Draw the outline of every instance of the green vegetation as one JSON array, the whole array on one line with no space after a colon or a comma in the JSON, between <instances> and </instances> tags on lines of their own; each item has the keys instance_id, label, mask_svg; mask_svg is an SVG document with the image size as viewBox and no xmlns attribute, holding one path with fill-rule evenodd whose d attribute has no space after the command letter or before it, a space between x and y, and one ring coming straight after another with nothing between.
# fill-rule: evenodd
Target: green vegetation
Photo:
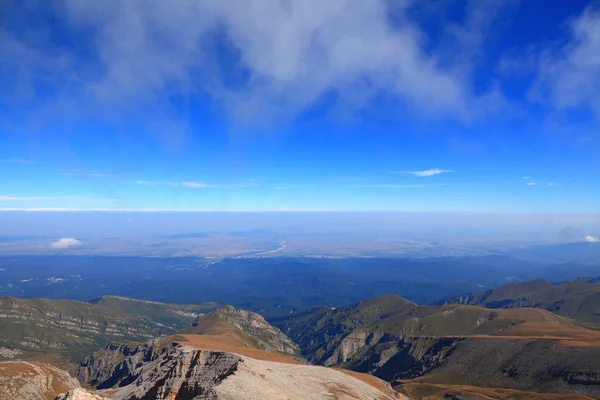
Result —
<instances>
[{"instance_id":1,"label":"green vegetation","mask_svg":"<svg viewBox=\"0 0 600 400\"><path fill-rule=\"evenodd\" d=\"M456 297L446 300L445 304L462 304L477 305L492 308L522 308L526 307L541 308L565 317L577 320L589 326L594 325L600 327L600 283L591 283L585 280L575 280L556 285L543 280L534 280L504 285L488 291L472 295Z\"/></svg>"},{"instance_id":2,"label":"green vegetation","mask_svg":"<svg viewBox=\"0 0 600 400\"><path fill-rule=\"evenodd\" d=\"M6 352L5 358L41 359L60 364L65 361L78 361L91 352L97 350L110 341L137 341L172 333L187 325L197 317L200 312L214 307L213 303L194 306L179 306L170 304L152 303L138 300L112 297L97 299L91 303L67 300L33 299L21 299L9 297L0 297L0 348L10 349L12 353Z\"/></svg>"}]
</instances>

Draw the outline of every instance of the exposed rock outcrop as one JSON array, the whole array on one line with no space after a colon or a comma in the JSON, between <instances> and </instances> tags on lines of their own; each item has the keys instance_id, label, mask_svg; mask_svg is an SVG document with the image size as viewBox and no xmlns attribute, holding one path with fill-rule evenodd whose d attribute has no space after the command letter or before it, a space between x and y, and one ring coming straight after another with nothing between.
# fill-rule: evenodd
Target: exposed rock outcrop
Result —
<instances>
[{"instance_id":1,"label":"exposed rock outcrop","mask_svg":"<svg viewBox=\"0 0 600 400\"><path fill-rule=\"evenodd\" d=\"M108 400L109 398L88 392L86 389L78 388L62 394L56 397L56 400Z\"/></svg>"},{"instance_id":2,"label":"exposed rock outcrop","mask_svg":"<svg viewBox=\"0 0 600 400\"><path fill-rule=\"evenodd\" d=\"M109 347L89 358L79 369L77 375L101 390L96 393L114 400L173 399L257 400L276 399L295 400L340 399L388 400L404 398L392 390L388 384L373 377L357 378L357 374L351 374L324 367L302 365L292 360L288 363L260 360L229 352L204 350L172 342L162 346L157 342L131 348L125 345ZM76 397L65 397L60 400L74 400Z\"/></svg>"},{"instance_id":3,"label":"exposed rock outcrop","mask_svg":"<svg viewBox=\"0 0 600 400\"><path fill-rule=\"evenodd\" d=\"M79 382L67 372L47 364L35 362L11 361L0 362L0 400L43 400L52 399L59 394L68 390L80 387Z\"/></svg>"}]
</instances>

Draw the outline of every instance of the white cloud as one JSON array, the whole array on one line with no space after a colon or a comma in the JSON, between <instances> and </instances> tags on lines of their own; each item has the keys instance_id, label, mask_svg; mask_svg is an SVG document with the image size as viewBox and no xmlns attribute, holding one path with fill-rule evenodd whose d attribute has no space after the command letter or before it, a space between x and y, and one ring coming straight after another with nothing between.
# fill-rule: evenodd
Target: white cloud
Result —
<instances>
[{"instance_id":1,"label":"white cloud","mask_svg":"<svg viewBox=\"0 0 600 400\"><path fill-rule=\"evenodd\" d=\"M539 77L530 95L540 102L548 102L557 109L565 109L581 107L585 107L594 111L600 118L600 11L595 11L588 9L579 17L571 21L570 25L571 35L570 41L557 51L546 51L540 56L538 69Z\"/></svg>"},{"instance_id":2,"label":"white cloud","mask_svg":"<svg viewBox=\"0 0 600 400\"><path fill-rule=\"evenodd\" d=\"M455 172L452 170L444 170L436 168L433 168L433 169L417 171L392 171L392 173L397 174L411 174L417 177L426 177L433 176L444 173L448 173Z\"/></svg>"},{"instance_id":3,"label":"white cloud","mask_svg":"<svg viewBox=\"0 0 600 400\"><path fill-rule=\"evenodd\" d=\"M532 178L529 176L525 176L521 179L526 180L528 180Z\"/></svg>"},{"instance_id":4,"label":"white cloud","mask_svg":"<svg viewBox=\"0 0 600 400\"><path fill-rule=\"evenodd\" d=\"M139 185L158 186L179 186L179 182L163 181L158 181L140 180L136 180L135 183Z\"/></svg>"},{"instance_id":5,"label":"white cloud","mask_svg":"<svg viewBox=\"0 0 600 400\"><path fill-rule=\"evenodd\" d=\"M205 183L194 181L186 181L188 182L183 182L182 181L181 186L191 188L210 188L215 187L217 186L207 184Z\"/></svg>"},{"instance_id":6,"label":"white cloud","mask_svg":"<svg viewBox=\"0 0 600 400\"><path fill-rule=\"evenodd\" d=\"M486 104L495 107L501 96L495 91L476 95L470 80L472 65L483 47L491 26L505 1L486 2L472 1L466 5L464 26L452 26L442 43L433 47L413 17L412 8L421 6L412 0L329 1L233 0L225 2L217 0L137 1L106 0L98 2L82 0L62 0L49 7L71 35L85 32L89 57L82 58L64 46L52 45L49 34L39 41L36 35L54 28L50 26L22 33L8 32L3 39L5 45L3 61L20 73L14 81L30 83L26 89L16 86L20 93L31 89L32 83L41 80L57 91L58 99L52 98L52 110L70 111L74 108L101 113L127 115L126 111L144 108L154 121L170 112L169 94L178 93L185 97L210 96L239 121L292 117L318 103L324 96L332 94L336 99L336 108L352 112L360 109L378 94L390 95L409 105L412 111L468 120ZM165 127L179 127L172 117L172 124L164 123Z\"/></svg>"},{"instance_id":7,"label":"white cloud","mask_svg":"<svg viewBox=\"0 0 600 400\"><path fill-rule=\"evenodd\" d=\"M182 187L199 189L210 188L234 188L236 187L241 188L256 187L260 186L257 182L248 182L236 184L210 184L202 182L196 181L172 182L174 181L156 181L140 180L136 180L135 183L139 185L157 186L161 186Z\"/></svg>"},{"instance_id":8,"label":"white cloud","mask_svg":"<svg viewBox=\"0 0 600 400\"><path fill-rule=\"evenodd\" d=\"M116 174L104 173L100 173L83 170L66 170L58 173L59 175L72 176L78 176L99 177L107 177L105 178L114 177L121 177L124 175Z\"/></svg>"},{"instance_id":9,"label":"white cloud","mask_svg":"<svg viewBox=\"0 0 600 400\"><path fill-rule=\"evenodd\" d=\"M550 186L554 186L556 184L554 183L549 183L546 185Z\"/></svg>"},{"instance_id":10,"label":"white cloud","mask_svg":"<svg viewBox=\"0 0 600 400\"><path fill-rule=\"evenodd\" d=\"M597 237L590 235L588 235L584 237L584 239L585 241L591 243L596 243L600 242L600 239Z\"/></svg>"},{"instance_id":11,"label":"white cloud","mask_svg":"<svg viewBox=\"0 0 600 400\"><path fill-rule=\"evenodd\" d=\"M527 182L526 185L529 186L534 186L537 184L534 182Z\"/></svg>"},{"instance_id":12,"label":"white cloud","mask_svg":"<svg viewBox=\"0 0 600 400\"><path fill-rule=\"evenodd\" d=\"M51 243L50 246L51 249L66 249L72 247L80 246L82 244L79 240L72 238L61 238L60 240Z\"/></svg>"}]
</instances>

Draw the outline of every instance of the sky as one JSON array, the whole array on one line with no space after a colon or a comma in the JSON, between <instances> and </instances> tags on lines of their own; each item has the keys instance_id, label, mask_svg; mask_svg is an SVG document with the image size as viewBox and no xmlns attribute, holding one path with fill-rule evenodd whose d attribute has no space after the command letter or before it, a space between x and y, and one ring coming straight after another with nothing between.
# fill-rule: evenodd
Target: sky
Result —
<instances>
[{"instance_id":1,"label":"sky","mask_svg":"<svg viewBox=\"0 0 600 400\"><path fill-rule=\"evenodd\" d=\"M367 0L363 1L195 0L164 1L0 0L0 210L365 211L543 213L600 213L600 3L595 1L497 0Z\"/></svg>"}]
</instances>

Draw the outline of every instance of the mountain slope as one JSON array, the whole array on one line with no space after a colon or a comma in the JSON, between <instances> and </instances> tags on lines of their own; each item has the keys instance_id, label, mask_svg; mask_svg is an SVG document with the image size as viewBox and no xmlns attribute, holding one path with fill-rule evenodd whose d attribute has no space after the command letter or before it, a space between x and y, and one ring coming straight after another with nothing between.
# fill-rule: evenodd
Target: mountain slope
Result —
<instances>
[{"instance_id":1,"label":"mountain slope","mask_svg":"<svg viewBox=\"0 0 600 400\"><path fill-rule=\"evenodd\" d=\"M243 310L239 310L229 305L212 312L204 315L198 318L191 326L180 331L179 333L191 335L217 336L222 335L228 337L228 339L245 346L283 354L289 356L299 356L300 350L298 346L277 328L273 327L259 314Z\"/></svg>"},{"instance_id":2,"label":"mountain slope","mask_svg":"<svg viewBox=\"0 0 600 400\"><path fill-rule=\"evenodd\" d=\"M79 387L79 382L68 374L67 372L47 364L36 362L10 361L4 361L0 363L0 400L53 400L61 393Z\"/></svg>"},{"instance_id":3,"label":"mountain slope","mask_svg":"<svg viewBox=\"0 0 600 400\"><path fill-rule=\"evenodd\" d=\"M219 400L250 399L286 399L295 400L340 399L389 400L402 398L382 381L372 384L366 383L373 378L358 379L354 376L332 369L298 364L294 362L278 362L261 360L233 353L200 349L181 343L171 343L165 346L155 345L139 346L135 348L123 347L105 351L102 356L96 355L96 366L102 366L98 371L111 370L115 373L107 376L102 372L95 376L92 364L86 364L87 378L97 382L96 387L101 389L97 394L116 400L153 399L185 399L202 398Z\"/></svg>"},{"instance_id":4,"label":"mountain slope","mask_svg":"<svg viewBox=\"0 0 600 400\"><path fill-rule=\"evenodd\" d=\"M446 300L445 304L462 304L477 305L492 308L512 308L531 307L545 309L557 314L586 323L600 326L600 283L590 283L583 280L576 280L554 285L542 280L536 280L509 284L484 292L466 296L460 296Z\"/></svg>"},{"instance_id":5,"label":"mountain slope","mask_svg":"<svg viewBox=\"0 0 600 400\"><path fill-rule=\"evenodd\" d=\"M269 324L260 315L226 306L201 317L190 327L175 335L155 339L143 344L110 344L88 357L77 370L76 375L83 382L97 389L96 394L115 400L193 398L228 399L358 399L389 400L406 398L392 390L389 384L374 377L358 373L308 365L294 358L298 347L280 331Z\"/></svg>"},{"instance_id":6,"label":"mountain slope","mask_svg":"<svg viewBox=\"0 0 600 400\"><path fill-rule=\"evenodd\" d=\"M423 382L451 384L505 387L515 389L568 393L573 392L600 395L600 368L596 361L600 355L600 332L583 328L573 321L541 309L492 309L465 305L417 306L403 299L390 296L384 296L334 310L319 309L300 315L272 321L299 343L306 358L313 362L330 366L338 366L372 374L391 382L417 378Z\"/></svg>"},{"instance_id":7,"label":"mountain slope","mask_svg":"<svg viewBox=\"0 0 600 400\"><path fill-rule=\"evenodd\" d=\"M142 315L150 319L155 323L161 324L173 329L181 329L189 325L195 320L205 313L213 311L219 307L218 303L212 302L206 302L198 304L175 304L137 299L120 296L116 296L106 295L90 300L89 303L99 305L117 311L135 315Z\"/></svg>"},{"instance_id":8,"label":"mountain slope","mask_svg":"<svg viewBox=\"0 0 600 400\"><path fill-rule=\"evenodd\" d=\"M111 340L145 340L159 335L172 333L191 320L192 316L172 314L169 318L156 321L151 318L158 313L128 313L126 307L116 307L114 303L107 307L100 301L95 304L77 301L41 299L22 299L7 297L0 297L0 358L43 359L59 363L66 360L74 359L78 362L86 355L102 347ZM128 303L135 302L128 299Z\"/></svg>"}]
</instances>

